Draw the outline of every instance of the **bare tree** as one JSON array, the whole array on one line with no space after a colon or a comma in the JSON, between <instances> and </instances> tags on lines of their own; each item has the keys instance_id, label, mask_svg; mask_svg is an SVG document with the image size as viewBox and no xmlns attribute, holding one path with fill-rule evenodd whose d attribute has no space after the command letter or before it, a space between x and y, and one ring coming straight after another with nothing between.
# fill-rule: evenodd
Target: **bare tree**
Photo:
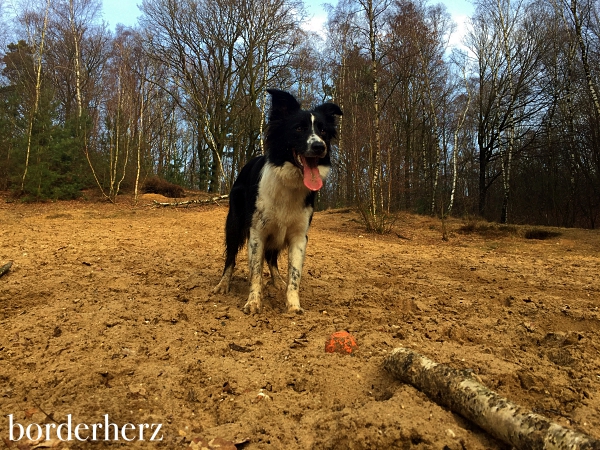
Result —
<instances>
[{"instance_id":1,"label":"bare tree","mask_svg":"<svg viewBox=\"0 0 600 450\"><path fill-rule=\"evenodd\" d=\"M364 118L370 123L369 132L353 143L353 149L346 147L354 153L355 158L364 153L365 163L363 167L369 177L359 176L365 183L364 190L358 183L354 183L355 198L361 203L360 210L367 229L383 232L388 224L383 191L383 167L381 128L381 97L380 92L381 68L384 51L381 38L386 34L381 30L385 23L384 16L389 13L390 1L359 0L338 3L336 9L332 11L332 23L341 23L346 22L350 25L340 28L343 32L336 37L347 49L345 54L341 55L344 70L341 74L345 85L355 84L359 77L368 84L369 96L368 102L361 105L369 109ZM349 101L340 100L340 103L346 107L350 106L350 102L357 103L364 92L363 88L350 93ZM362 64L368 64L366 73L359 74ZM350 59L355 67L350 72ZM358 175L360 169L354 165L354 169Z\"/></svg>"},{"instance_id":2,"label":"bare tree","mask_svg":"<svg viewBox=\"0 0 600 450\"><path fill-rule=\"evenodd\" d=\"M225 172L225 159L234 158L230 165L231 171L248 156L247 151L240 161L233 146L241 140L240 129L250 129L243 139L248 149L257 141L261 113L258 107L259 97L265 88L264 84L276 78L282 69L277 65L286 63L286 56L297 43L294 31L298 25L294 9L298 5L288 0L259 1L255 0L145 0L142 5L142 21L148 31L145 38L149 56L167 67L171 75L172 84L162 86L186 113L198 134L198 145L209 149L211 158L204 158L210 166L210 190L219 191L228 186L231 179ZM247 126L235 127L243 120L247 120Z\"/></svg>"},{"instance_id":3,"label":"bare tree","mask_svg":"<svg viewBox=\"0 0 600 450\"><path fill-rule=\"evenodd\" d=\"M595 109L596 117L600 120L600 100L596 81L593 77L589 59L589 44L585 35L584 28L590 28L590 25L584 22L589 21L592 16L594 6L594 2L580 2L577 0L570 0L568 7L580 53L588 89L589 94Z\"/></svg>"},{"instance_id":4,"label":"bare tree","mask_svg":"<svg viewBox=\"0 0 600 450\"><path fill-rule=\"evenodd\" d=\"M424 104L425 114L429 119L431 125L432 157L428 159L427 155L423 155L424 165L430 159L429 166L431 166L430 213L434 214L436 210L436 201L440 172L446 146L444 142L445 138L440 112L444 110L444 105L451 85L448 81L449 77L447 66L443 60L443 56L447 49L448 37L453 30L450 24L450 17L441 6L428 9L425 13L428 35L418 42L418 55L422 72L424 92Z\"/></svg>"},{"instance_id":5,"label":"bare tree","mask_svg":"<svg viewBox=\"0 0 600 450\"><path fill-rule=\"evenodd\" d=\"M468 37L468 44L478 62L478 136L479 158L479 215L486 216L487 190L498 177L503 176L503 204L500 219L506 222L510 187L510 170L514 156L525 148L538 128L534 121L545 108L541 94L543 90L537 77L540 59L546 43L537 38L535 29L530 26L535 20L521 2L513 3L509 0L491 3L486 0L482 0L478 5L477 13L472 22L473 28ZM520 148L515 148L518 141ZM499 161L499 166L493 165Z\"/></svg>"},{"instance_id":6,"label":"bare tree","mask_svg":"<svg viewBox=\"0 0 600 450\"><path fill-rule=\"evenodd\" d=\"M98 107L103 90L102 73L108 57L107 45L109 38L105 25L96 23L100 12L100 3L96 0L60 0L52 2L51 25L49 29L49 47L47 53L48 64L53 78L53 83L61 109L61 114L65 122L73 123L81 151L85 156L90 170L95 181L105 198L110 199L104 188L93 161L96 154L93 138L97 136L99 114Z\"/></svg>"},{"instance_id":7,"label":"bare tree","mask_svg":"<svg viewBox=\"0 0 600 450\"><path fill-rule=\"evenodd\" d=\"M24 191L24 186L29 166L34 122L37 116L41 92L43 58L44 54L44 46L46 38L46 33L48 25L48 17L50 10L50 0L47 0L41 25L41 27L36 26L36 14L32 11L25 10L20 20L24 23L28 36L29 45L34 50L35 78L35 91L33 105L30 111L28 127L25 166L21 182L21 195Z\"/></svg>"},{"instance_id":8,"label":"bare tree","mask_svg":"<svg viewBox=\"0 0 600 450\"><path fill-rule=\"evenodd\" d=\"M456 124L453 133L452 160L452 179L450 199L446 213L451 214L454 205L458 176L459 139L459 134L464 125L471 103L472 96L467 75L467 58L465 54L455 50L454 55L454 64L460 67L465 88L464 91L460 90L452 102L457 108L460 104L460 100L463 99L464 106L462 112L456 114Z\"/></svg>"}]
</instances>

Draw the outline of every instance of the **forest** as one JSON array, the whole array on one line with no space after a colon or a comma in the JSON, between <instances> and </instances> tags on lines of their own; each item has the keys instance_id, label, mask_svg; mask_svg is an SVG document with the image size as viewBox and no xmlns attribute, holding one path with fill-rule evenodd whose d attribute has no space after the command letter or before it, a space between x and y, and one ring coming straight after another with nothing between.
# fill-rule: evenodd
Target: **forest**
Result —
<instances>
[{"instance_id":1,"label":"forest","mask_svg":"<svg viewBox=\"0 0 600 450\"><path fill-rule=\"evenodd\" d=\"M444 6L421 0L341 0L329 6L326 28L318 33L305 30L306 9L301 0L141 0L137 26L112 29L103 21L100 0L0 0L0 191L9 191L14 202L78 198L86 188L99 191L105 200L115 202L125 192L137 197L148 178L157 177L191 190L226 194L243 164L263 150L262 138L269 106L266 88L290 90L307 108L323 101L335 101L343 111L333 155L333 170L319 195L318 208L357 207L368 230L386 232L399 210L442 216L477 217L504 223L594 228L600 225L600 2L593 0L477 0L462 45L452 48L449 40L457 28Z\"/></svg>"}]
</instances>

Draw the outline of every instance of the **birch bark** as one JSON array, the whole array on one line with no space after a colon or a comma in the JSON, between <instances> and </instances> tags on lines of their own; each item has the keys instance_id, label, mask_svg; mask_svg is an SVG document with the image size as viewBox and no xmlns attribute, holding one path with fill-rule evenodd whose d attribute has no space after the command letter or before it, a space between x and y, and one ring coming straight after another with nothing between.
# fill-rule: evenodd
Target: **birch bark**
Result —
<instances>
[{"instance_id":1,"label":"birch bark","mask_svg":"<svg viewBox=\"0 0 600 450\"><path fill-rule=\"evenodd\" d=\"M45 39L48 21L48 17L50 8L50 0L47 0L42 30L40 40L39 48L37 52L36 73L36 79L34 99L34 104L29 118L27 142L25 167L21 182L21 193L24 193L24 186L28 170L31 151L33 129L33 125L38 112L41 93L41 81L42 63ZM29 39L33 42L35 40Z\"/></svg>"},{"instance_id":2,"label":"birch bark","mask_svg":"<svg viewBox=\"0 0 600 450\"><path fill-rule=\"evenodd\" d=\"M454 369L445 365L436 363L426 357L406 348L395 348L384 361L384 368L400 381L410 384L427 395L431 399L468 419L497 438L518 449L537 450L600 450L600 441L589 436L563 427L538 414L528 411L495 393L477 381L470 372Z\"/></svg>"}]
</instances>

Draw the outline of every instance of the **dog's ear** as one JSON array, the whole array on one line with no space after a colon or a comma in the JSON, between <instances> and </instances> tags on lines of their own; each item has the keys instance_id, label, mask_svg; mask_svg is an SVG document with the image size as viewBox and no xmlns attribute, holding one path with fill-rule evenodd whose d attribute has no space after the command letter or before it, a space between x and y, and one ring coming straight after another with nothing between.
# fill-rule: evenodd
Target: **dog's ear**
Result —
<instances>
[{"instance_id":1,"label":"dog's ear","mask_svg":"<svg viewBox=\"0 0 600 450\"><path fill-rule=\"evenodd\" d=\"M269 120L282 118L294 113L295 113L301 109L300 103L290 94L284 91L273 89L268 89L267 92L271 95L272 101L272 105Z\"/></svg>"},{"instance_id":2,"label":"dog's ear","mask_svg":"<svg viewBox=\"0 0 600 450\"><path fill-rule=\"evenodd\" d=\"M341 116L343 115L342 111L338 105L334 103L329 102L320 105L315 108L315 112L318 112L324 115L329 122L335 122L335 116Z\"/></svg>"}]
</instances>

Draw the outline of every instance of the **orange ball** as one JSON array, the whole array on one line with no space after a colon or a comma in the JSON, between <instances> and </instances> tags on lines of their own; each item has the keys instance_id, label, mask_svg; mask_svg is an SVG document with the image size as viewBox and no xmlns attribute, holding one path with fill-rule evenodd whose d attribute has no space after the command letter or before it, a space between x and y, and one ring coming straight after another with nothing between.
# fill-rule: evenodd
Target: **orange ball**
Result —
<instances>
[{"instance_id":1,"label":"orange ball","mask_svg":"<svg viewBox=\"0 0 600 450\"><path fill-rule=\"evenodd\" d=\"M357 350L358 348L357 344L353 336L346 331L339 331L332 334L327 340L325 346L325 353L337 353L350 354Z\"/></svg>"}]
</instances>

